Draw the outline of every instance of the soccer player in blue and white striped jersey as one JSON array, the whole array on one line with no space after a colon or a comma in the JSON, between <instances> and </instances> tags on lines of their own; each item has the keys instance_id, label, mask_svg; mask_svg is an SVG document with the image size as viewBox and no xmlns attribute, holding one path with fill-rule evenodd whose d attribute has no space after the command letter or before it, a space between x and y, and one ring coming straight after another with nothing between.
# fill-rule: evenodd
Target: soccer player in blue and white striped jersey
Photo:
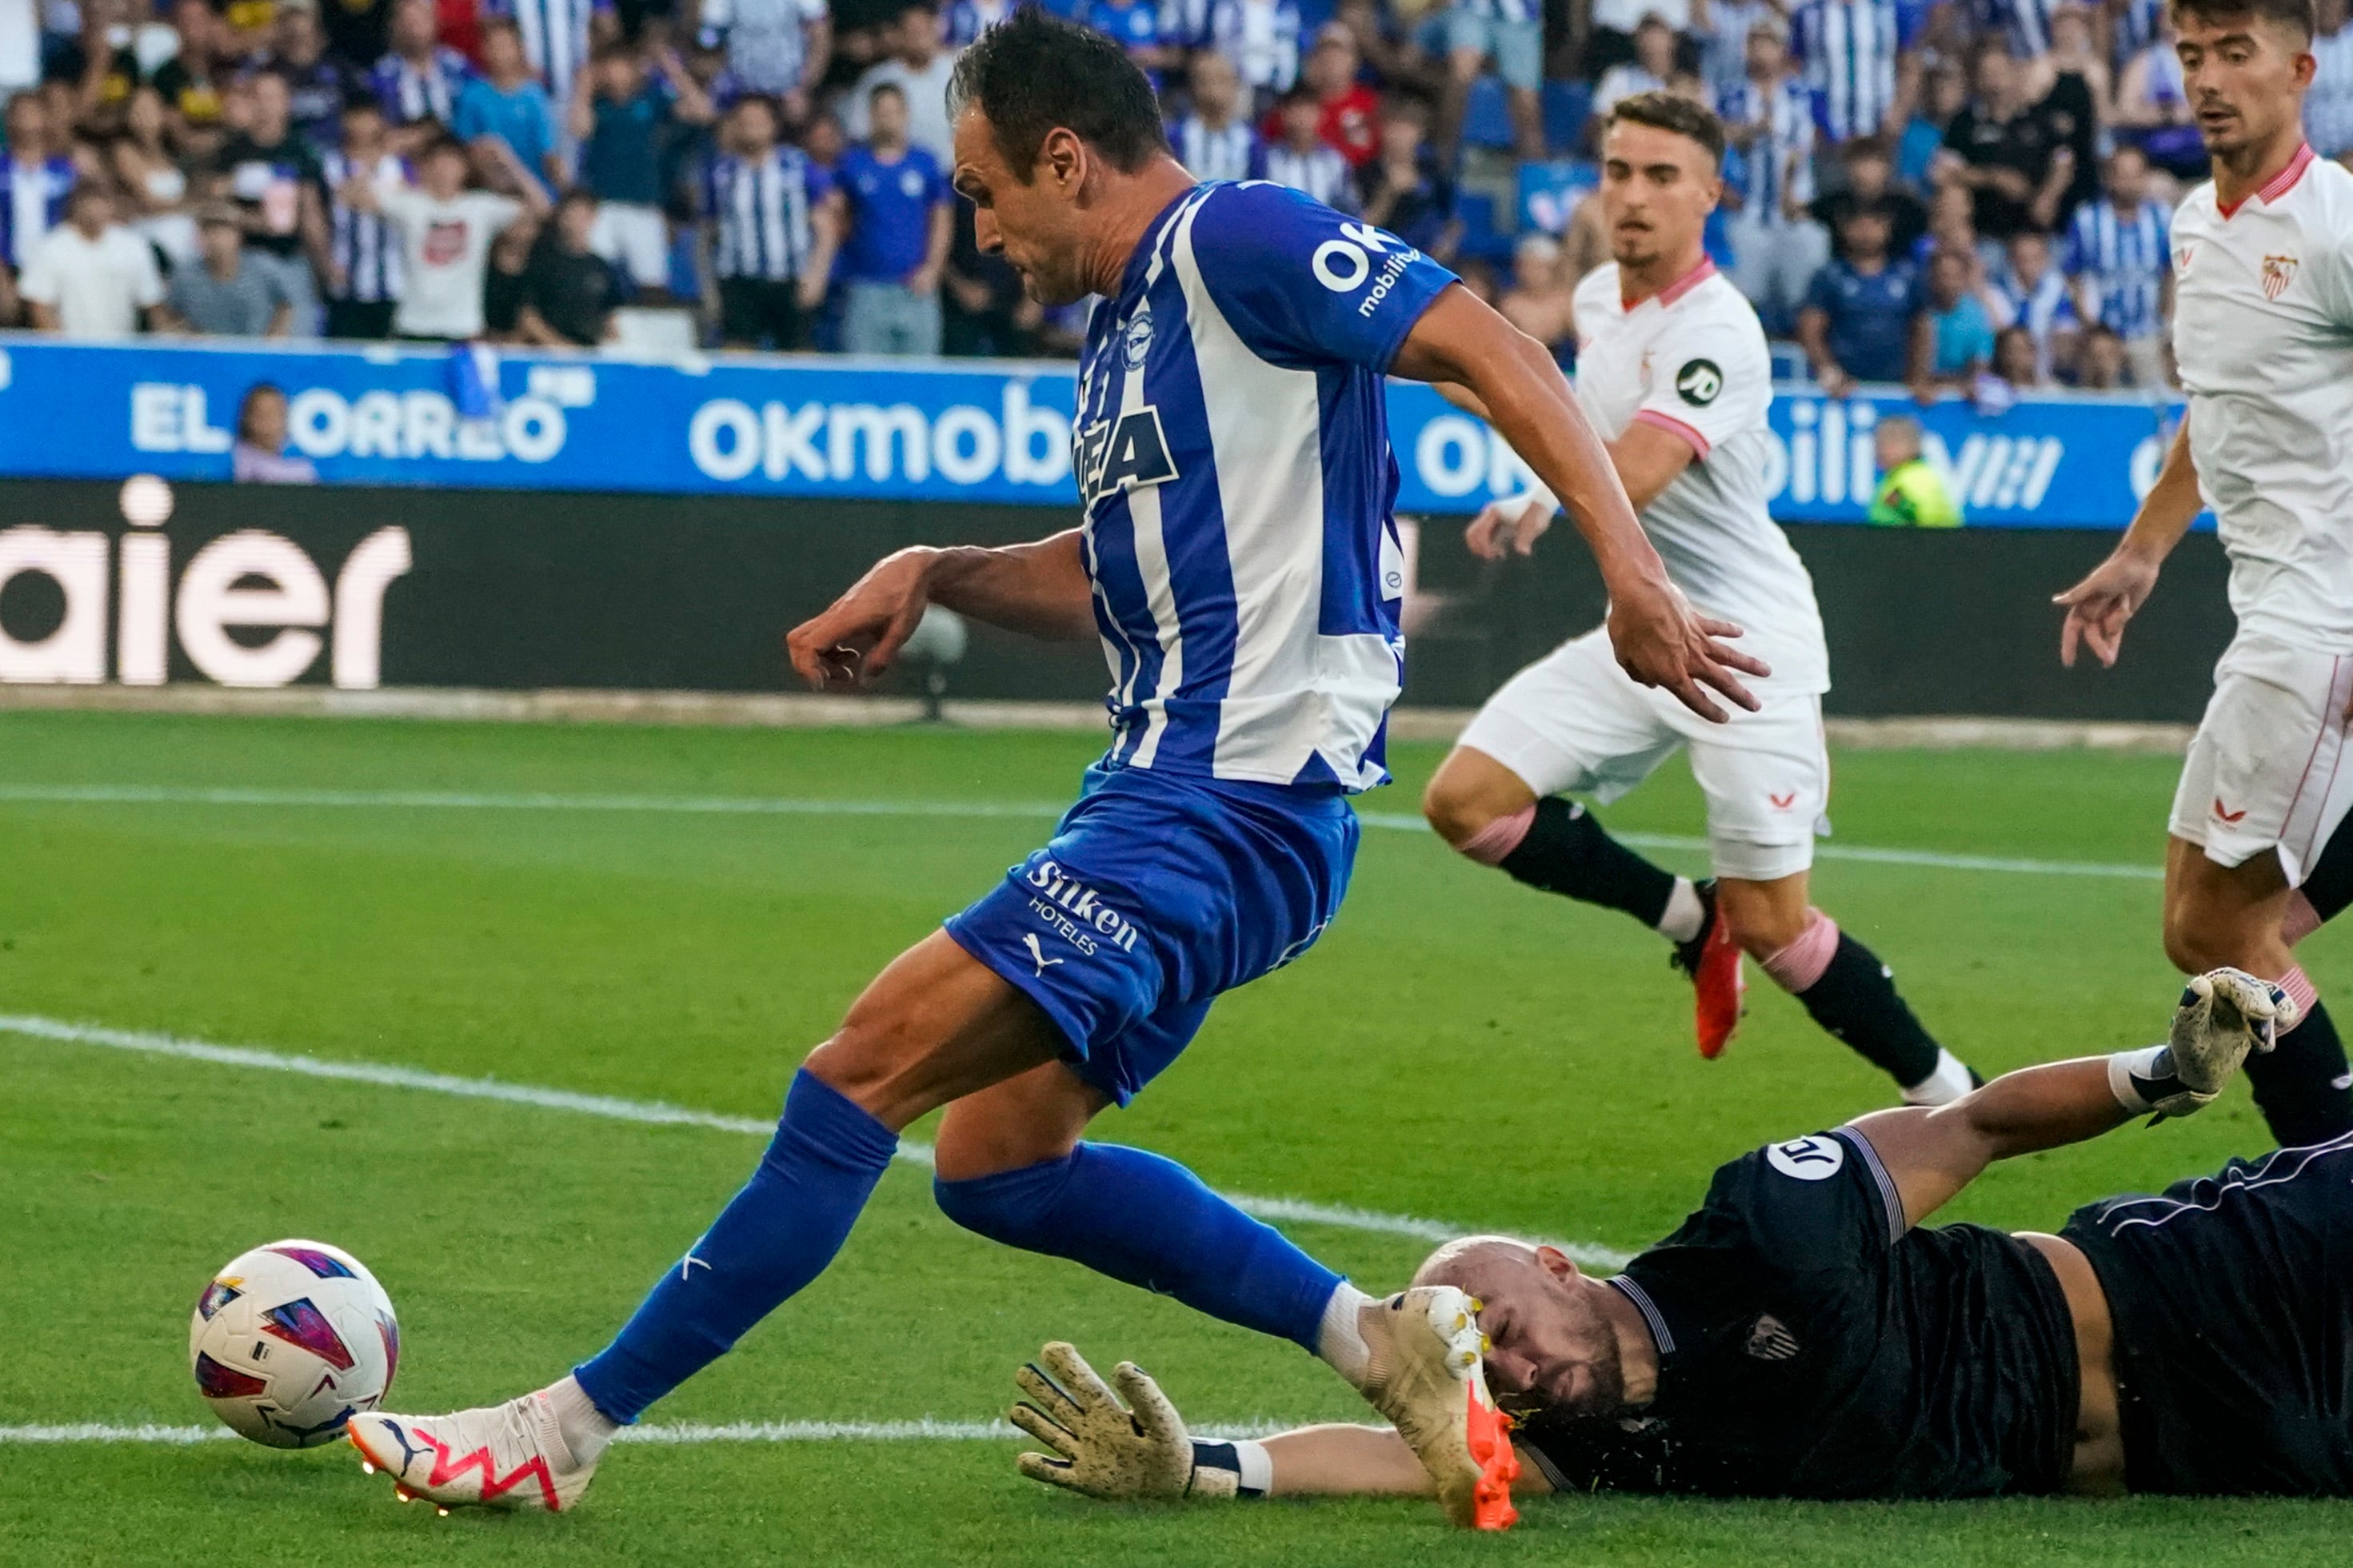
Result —
<instances>
[{"instance_id":1,"label":"soccer player in blue and white striped jersey","mask_svg":"<svg viewBox=\"0 0 2353 1568\"><path fill-rule=\"evenodd\" d=\"M1816 93L1818 122L1831 142L1896 129L1888 123L1895 102L1898 22L1894 0L1803 0L1791 16L1792 44L1807 83Z\"/></svg>"},{"instance_id":2,"label":"soccer player in blue and white striped jersey","mask_svg":"<svg viewBox=\"0 0 2353 1568\"><path fill-rule=\"evenodd\" d=\"M732 347L790 350L806 347L809 315L824 299L840 235L839 205L831 178L796 147L781 143L779 117L771 100L753 95L732 106L720 130L720 150L704 172L703 209L710 225L711 268L719 300L722 341Z\"/></svg>"},{"instance_id":3,"label":"soccer player in blue and white striped jersey","mask_svg":"<svg viewBox=\"0 0 2353 1568\"><path fill-rule=\"evenodd\" d=\"M342 110L340 146L321 152L322 181L326 193L329 267L323 288L327 335L333 339L376 340L390 337L394 314L405 286L401 237L390 220L370 202L365 211L346 199L347 187L408 183L406 163L389 148L384 110L374 100L355 100Z\"/></svg>"},{"instance_id":4,"label":"soccer player in blue and white striped jersey","mask_svg":"<svg viewBox=\"0 0 2353 1568\"><path fill-rule=\"evenodd\" d=\"M794 1079L774 1143L756 1172L606 1350L547 1388L496 1407L428 1418L371 1413L353 1419L352 1440L404 1488L438 1501L563 1509L584 1492L607 1441L828 1268L914 1119L942 1106L934 1193L951 1219L990 1238L1075 1262L1307 1349L1356 1385L1418 1454L1451 1518L1470 1524L1484 1475L1469 1434L1490 1420L1473 1302L1457 1288L1427 1285L1377 1301L1159 1155L1080 1138L1098 1111L1128 1100L1180 1055L1219 995L1302 955L1338 911L1358 834L1347 795L1383 782L1386 713L1400 689L1404 574L1383 384L1389 374L1458 386L1568 505L1609 585L1617 656L1630 673L1715 715L1703 682L1752 706L1734 670L1767 672L1714 639L1733 628L1695 616L1671 586L1586 418L1546 353L1400 240L1271 184L1199 184L1171 154L1148 83L1111 39L1026 7L965 52L955 72L955 185L974 205L976 245L1010 263L1041 305L1099 295L1081 363L1072 445L1081 525L1029 545L906 550L889 557L786 641L796 668L814 686L862 685L890 665L930 602L1045 638L1099 641L1111 669L1112 744L1054 837L976 902L893 962Z\"/></svg>"},{"instance_id":5,"label":"soccer player in blue and white striped jersey","mask_svg":"<svg viewBox=\"0 0 2353 1568\"><path fill-rule=\"evenodd\" d=\"M2169 214L2148 195L2149 166L2144 153L2126 143L2111 153L2104 176L2102 196L2079 207L2066 233L2061 266L2076 288L2076 312L2084 323L2099 322L2116 331L2125 342L2137 384L2146 387L2164 386L2164 344L2173 288Z\"/></svg>"}]
</instances>

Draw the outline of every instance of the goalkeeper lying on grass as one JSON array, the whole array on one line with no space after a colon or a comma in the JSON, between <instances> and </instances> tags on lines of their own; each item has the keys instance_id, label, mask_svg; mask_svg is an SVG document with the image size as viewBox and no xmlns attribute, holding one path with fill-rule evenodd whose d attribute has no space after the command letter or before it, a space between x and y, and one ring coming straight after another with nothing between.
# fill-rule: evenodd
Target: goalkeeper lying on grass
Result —
<instances>
[{"instance_id":1,"label":"goalkeeper lying on grass","mask_svg":"<svg viewBox=\"0 0 2353 1568\"><path fill-rule=\"evenodd\" d=\"M2233 970L2192 981L2163 1047L2014 1071L1943 1109L1894 1109L1746 1154L1717 1171L1704 1203L1675 1233L1605 1281L1587 1278L1557 1249L1491 1236L1455 1240L1430 1257L1415 1283L1457 1285L1479 1299L1495 1398L1516 1416L1521 1493L1594 1489L1842 1499L2119 1491L2343 1494L2353 1491L2353 1138L2271 1154L2152 1196L2115 1197L2077 1210L2056 1236L1957 1226L1915 1228L1995 1161L2089 1139L2152 1111L2177 1117L2200 1110L2295 1016L2284 992ZM1052 1345L1018 1378L1028 1397L1012 1416L1053 1452L1021 1456L1026 1475L1103 1498L1423 1493L1429 1484L1413 1454L1392 1432L1351 1426L1312 1426L1252 1443L1195 1440L1153 1381L1127 1363L1114 1376L1131 1414L1068 1345Z\"/></svg>"}]
</instances>

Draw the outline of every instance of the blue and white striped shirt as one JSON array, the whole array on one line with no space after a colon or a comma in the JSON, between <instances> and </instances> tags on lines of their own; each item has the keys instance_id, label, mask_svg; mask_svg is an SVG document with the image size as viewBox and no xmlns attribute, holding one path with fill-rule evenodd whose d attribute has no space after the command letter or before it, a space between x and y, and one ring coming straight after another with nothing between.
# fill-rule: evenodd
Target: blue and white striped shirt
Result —
<instances>
[{"instance_id":1,"label":"blue and white striped shirt","mask_svg":"<svg viewBox=\"0 0 2353 1568\"><path fill-rule=\"evenodd\" d=\"M827 0L704 0L702 18L705 25L724 27L728 73L742 90L779 95L803 88L807 66L807 27L828 17Z\"/></svg>"},{"instance_id":2,"label":"blue and white striped shirt","mask_svg":"<svg viewBox=\"0 0 2353 1568\"><path fill-rule=\"evenodd\" d=\"M1113 685L1110 763L1190 775L1359 790L1383 782L1386 715L1402 683L1402 557L1392 510L1398 480L1388 437L1384 375L1409 330L1452 275L1402 242L1271 183L1197 185L1157 218L1128 262L1121 288L1093 312L1082 358L1072 458L1083 506L1083 557Z\"/></svg>"},{"instance_id":3,"label":"blue and white striped shirt","mask_svg":"<svg viewBox=\"0 0 2353 1568\"><path fill-rule=\"evenodd\" d=\"M326 192L330 257L344 276L344 288L335 298L359 302L380 303L398 301L406 285L400 233L380 211L362 212L349 207L341 194L356 171L342 151L329 150L321 154L322 178ZM406 164L399 157L386 152L364 175L377 185L406 180Z\"/></svg>"},{"instance_id":4,"label":"blue and white striped shirt","mask_svg":"<svg viewBox=\"0 0 2353 1568\"><path fill-rule=\"evenodd\" d=\"M1210 128L1197 113L1187 116L1170 130L1171 142L1180 163L1199 180L1238 180L1266 178L1265 146L1253 128L1239 119L1221 130Z\"/></svg>"},{"instance_id":5,"label":"blue and white striped shirt","mask_svg":"<svg viewBox=\"0 0 2353 1568\"><path fill-rule=\"evenodd\" d=\"M2158 40L2161 24L2168 0L2128 0L2113 15L2113 68L2119 75L2130 61L2143 50Z\"/></svg>"},{"instance_id":6,"label":"blue and white striped shirt","mask_svg":"<svg viewBox=\"0 0 2353 1568\"><path fill-rule=\"evenodd\" d=\"M1206 14L1205 44L1231 60L1246 87L1279 92L1286 90L1298 79L1302 18L1297 0L1212 0Z\"/></svg>"},{"instance_id":7,"label":"blue and white striped shirt","mask_svg":"<svg viewBox=\"0 0 2353 1568\"><path fill-rule=\"evenodd\" d=\"M2070 226L2062 259L2063 269L2072 278L2090 275L2100 321L2128 340L2158 336L2165 330L2160 311L2162 282L2170 271L2170 216L2158 204L2144 199L2132 217L2120 216L2113 202L2104 197L2079 207Z\"/></svg>"},{"instance_id":8,"label":"blue and white striped shirt","mask_svg":"<svg viewBox=\"0 0 2353 1568\"><path fill-rule=\"evenodd\" d=\"M1993 303L2000 308L1991 312L1997 331L2017 324L2026 328L2034 343L2038 374L2046 379L2052 374L2052 335L2062 328L2074 328L2080 324L2063 275L2056 268L2045 272L2035 287L2028 289L2013 271L2005 268L2000 278L1992 284Z\"/></svg>"},{"instance_id":9,"label":"blue and white striped shirt","mask_svg":"<svg viewBox=\"0 0 2353 1568\"><path fill-rule=\"evenodd\" d=\"M1305 153L1295 152L1284 143L1265 148L1261 162L1264 179L1303 193L1324 205L1353 212L1357 205L1351 169L1344 157L1328 144L1320 142Z\"/></svg>"},{"instance_id":10,"label":"blue and white striped shirt","mask_svg":"<svg viewBox=\"0 0 2353 1568\"><path fill-rule=\"evenodd\" d=\"M1746 79L1721 98L1717 112L1730 125L1761 124L1763 128L1745 150L1744 165L1748 174L1743 190L1745 216L1778 228L1790 223L1784 207L1789 202L1800 207L1813 199L1812 155L1814 142L1813 95L1799 79L1786 78L1767 88Z\"/></svg>"},{"instance_id":11,"label":"blue and white striped shirt","mask_svg":"<svg viewBox=\"0 0 2353 1568\"><path fill-rule=\"evenodd\" d=\"M480 0L482 16L510 17L516 23L528 63L558 105L568 103L574 77L587 66L592 13L613 9L613 0Z\"/></svg>"},{"instance_id":12,"label":"blue and white striped shirt","mask_svg":"<svg viewBox=\"0 0 2353 1568\"><path fill-rule=\"evenodd\" d=\"M757 160L723 153L712 159L705 174L704 204L713 227L712 269L717 277L784 280L800 278L814 248L810 213L832 190L832 178L793 146L779 146Z\"/></svg>"},{"instance_id":13,"label":"blue and white striped shirt","mask_svg":"<svg viewBox=\"0 0 2353 1568\"><path fill-rule=\"evenodd\" d=\"M1899 26L1894 0L1805 0L1792 16L1792 44L1807 82L1815 92L1819 125L1832 142L1879 132L1894 100Z\"/></svg>"},{"instance_id":14,"label":"blue and white striped shirt","mask_svg":"<svg viewBox=\"0 0 2353 1568\"><path fill-rule=\"evenodd\" d=\"M76 180L73 162L62 154L34 164L21 164L5 152L0 152L0 264L22 269L46 234L62 222L67 200Z\"/></svg>"},{"instance_id":15,"label":"blue and white striped shirt","mask_svg":"<svg viewBox=\"0 0 2353 1568\"><path fill-rule=\"evenodd\" d=\"M386 54L370 72L370 82L388 121L396 127L429 119L447 128L452 122L457 95L474 73L463 56L451 49L437 47L428 66L420 69L398 54Z\"/></svg>"},{"instance_id":16,"label":"blue and white striped shirt","mask_svg":"<svg viewBox=\"0 0 2353 1568\"><path fill-rule=\"evenodd\" d=\"M1708 30L1701 37L1701 61L1704 79L1712 96L1720 99L1742 84L1746 76L1746 42L1750 27L1775 11L1768 0L1710 0Z\"/></svg>"},{"instance_id":17,"label":"blue and white striped shirt","mask_svg":"<svg viewBox=\"0 0 2353 1568\"><path fill-rule=\"evenodd\" d=\"M2055 0L1971 0L1978 32L1984 35L2001 34L2011 55L2021 60L2032 59L2049 50L2051 14L2055 7Z\"/></svg>"}]
</instances>

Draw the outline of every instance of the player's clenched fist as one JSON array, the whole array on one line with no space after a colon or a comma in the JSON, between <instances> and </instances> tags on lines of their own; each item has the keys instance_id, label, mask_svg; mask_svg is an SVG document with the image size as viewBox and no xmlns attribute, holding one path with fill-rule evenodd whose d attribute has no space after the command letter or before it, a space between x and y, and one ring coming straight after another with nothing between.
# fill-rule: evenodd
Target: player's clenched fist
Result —
<instances>
[{"instance_id":1,"label":"player's clenched fist","mask_svg":"<svg viewBox=\"0 0 2353 1568\"><path fill-rule=\"evenodd\" d=\"M821 691L842 686L866 687L886 671L898 650L921 620L930 599L930 578L938 552L918 546L894 552L875 565L822 613L792 630L785 640L793 668L812 689Z\"/></svg>"}]
</instances>

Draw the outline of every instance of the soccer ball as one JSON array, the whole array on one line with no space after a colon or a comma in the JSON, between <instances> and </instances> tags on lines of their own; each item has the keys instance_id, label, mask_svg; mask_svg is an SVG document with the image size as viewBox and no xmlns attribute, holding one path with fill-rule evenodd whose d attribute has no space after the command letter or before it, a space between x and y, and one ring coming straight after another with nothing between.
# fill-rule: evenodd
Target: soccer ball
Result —
<instances>
[{"instance_id":1,"label":"soccer ball","mask_svg":"<svg viewBox=\"0 0 2353 1568\"><path fill-rule=\"evenodd\" d=\"M199 1297L190 1324L191 1370L199 1391L227 1426L256 1442L280 1448L310 1447L340 1437L350 1415L375 1408L390 1386L398 1360L398 1330L392 1305L375 1278L355 1258L332 1245L291 1238L255 1248L227 1263Z\"/></svg>"}]
</instances>

